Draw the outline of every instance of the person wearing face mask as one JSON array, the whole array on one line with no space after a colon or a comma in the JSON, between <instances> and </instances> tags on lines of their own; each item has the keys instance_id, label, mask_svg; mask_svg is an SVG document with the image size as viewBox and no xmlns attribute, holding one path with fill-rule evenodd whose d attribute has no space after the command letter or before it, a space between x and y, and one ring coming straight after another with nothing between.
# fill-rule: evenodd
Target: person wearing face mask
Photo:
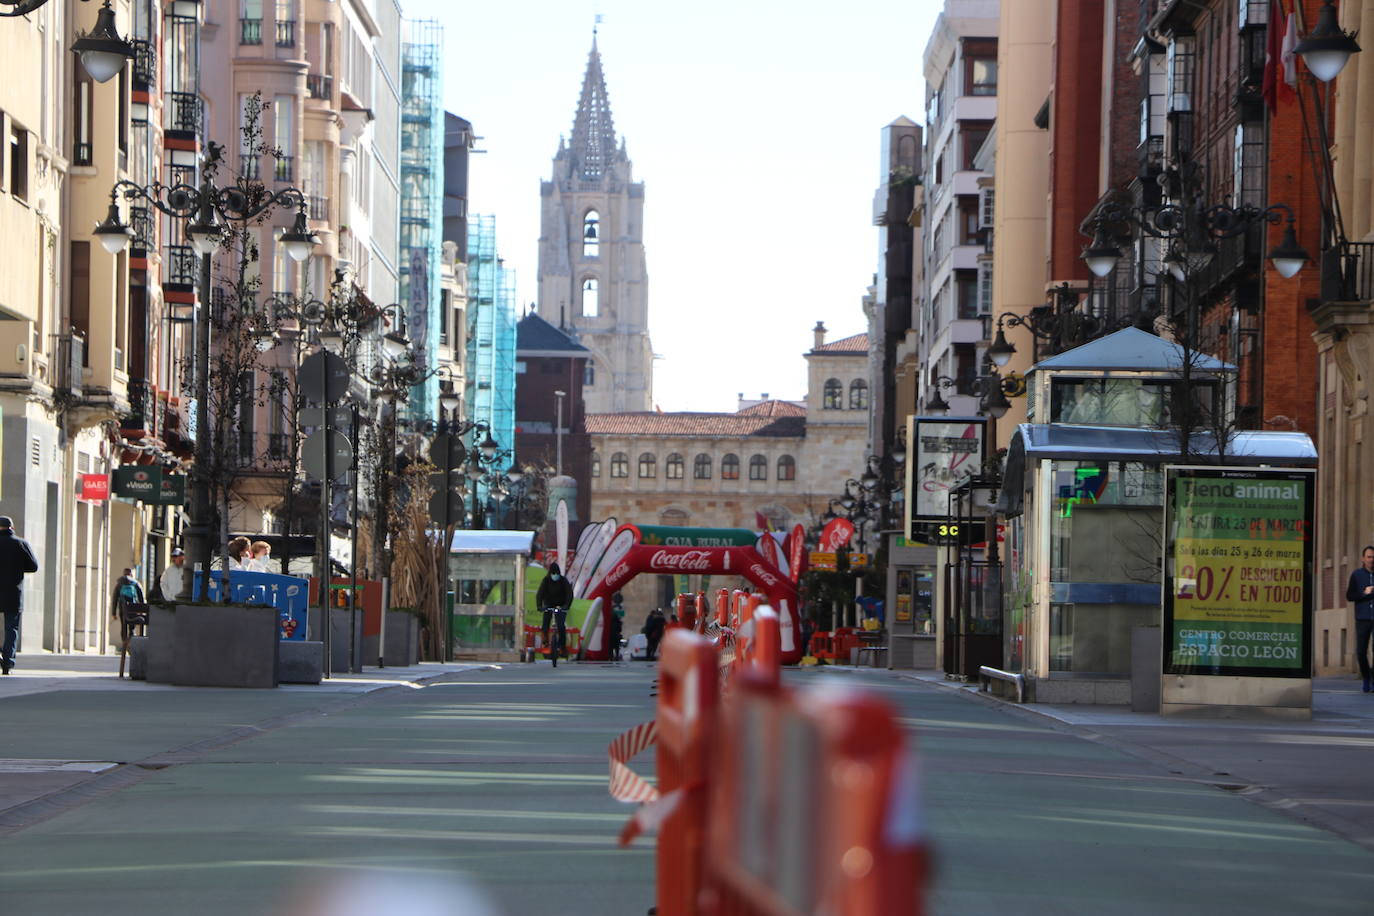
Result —
<instances>
[{"instance_id":1,"label":"person wearing face mask","mask_svg":"<svg viewBox=\"0 0 1374 916\"><path fill-rule=\"evenodd\" d=\"M549 646L549 633L551 620L556 621L560 645L564 645L566 613L573 599L573 590L571 585L563 575L557 563L550 563L546 577L540 584L536 594L536 604L543 612L542 625L543 645Z\"/></svg>"}]
</instances>

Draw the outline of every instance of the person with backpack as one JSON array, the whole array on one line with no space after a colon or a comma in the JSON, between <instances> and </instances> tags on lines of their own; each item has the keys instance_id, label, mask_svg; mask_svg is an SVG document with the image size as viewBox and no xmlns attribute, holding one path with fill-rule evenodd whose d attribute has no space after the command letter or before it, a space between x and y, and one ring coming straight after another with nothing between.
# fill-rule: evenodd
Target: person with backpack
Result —
<instances>
[{"instance_id":1,"label":"person with backpack","mask_svg":"<svg viewBox=\"0 0 1374 916\"><path fill-rule=\"evenodd\" d=\"M125 568L116 582L112 596L111 615L117 617L121 617L121 609L131 604L146 604L144 592L140 583L135 579L131 568Z\"/></svg>"}]
</instances>

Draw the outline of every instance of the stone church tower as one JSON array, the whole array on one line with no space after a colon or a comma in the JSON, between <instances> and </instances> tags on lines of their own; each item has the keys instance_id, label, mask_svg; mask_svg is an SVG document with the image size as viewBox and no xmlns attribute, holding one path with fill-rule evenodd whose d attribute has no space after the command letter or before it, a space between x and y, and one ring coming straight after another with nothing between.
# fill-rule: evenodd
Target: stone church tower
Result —
<instances>
[{"instance_id":1,"label":"stone church tower","mask_svg":"<svg viewBox=\"0 0 1374 916\"><path fill-rule=\"evenodd\" d=\"M561 139L550 180L541 182L541 233L539 251L538 314L549 323L570 333L590 352L583 390L586 413L651 411L653 355L648 332L646 267L642 240L644 185L632 179L632 167L623 142L617 142L601 62L594 37L569 143Z\"/></svg>"}]
</instances>

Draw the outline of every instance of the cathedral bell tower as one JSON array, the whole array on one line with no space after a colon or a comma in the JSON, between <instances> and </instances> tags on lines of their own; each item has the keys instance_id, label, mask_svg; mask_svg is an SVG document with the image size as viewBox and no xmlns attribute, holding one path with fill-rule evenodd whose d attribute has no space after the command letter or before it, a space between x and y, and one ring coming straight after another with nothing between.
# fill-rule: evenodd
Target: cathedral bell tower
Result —
<instances>
[{"instance_id":1,"label":"cathedral bell tower","mask_svg":"<svg viewBox=\"0 0 1374 916\"><path fill-rule=\"evenodd\" d=\"M586 412L597 413L652 410L652 357L647 318L647 276L642 238L644 185L632 179L632 167L623 142L617 143L599 54L594 36L570 141L560 140L550 180L541 182L541 236L539 242L538 314L573 336L591 352L583 392Z\"/></svg>"}]
</instances>

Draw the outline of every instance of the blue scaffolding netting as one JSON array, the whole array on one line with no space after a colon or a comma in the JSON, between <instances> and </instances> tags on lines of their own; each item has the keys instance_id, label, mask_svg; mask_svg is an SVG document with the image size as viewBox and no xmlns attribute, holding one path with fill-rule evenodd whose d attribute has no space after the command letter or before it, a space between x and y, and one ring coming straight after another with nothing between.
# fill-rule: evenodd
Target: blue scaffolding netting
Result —
<instances>
[{"instance_id":1,"label":"blue scaffolding netting","mask_svg":"<svg viewBox=\"0 0 1374 916\"><path fill-rule=\"evenodd\" d=\"M469 419L488 423L493 437L503 450L510 453L502 470L514 462L516 320L514 271L506 269L497 251L495 216L478 216L470 218L468 230L468 317L466 414ZM487 495L479 490L479 498L485 500Z\"/></svg>"}]
</instances>

